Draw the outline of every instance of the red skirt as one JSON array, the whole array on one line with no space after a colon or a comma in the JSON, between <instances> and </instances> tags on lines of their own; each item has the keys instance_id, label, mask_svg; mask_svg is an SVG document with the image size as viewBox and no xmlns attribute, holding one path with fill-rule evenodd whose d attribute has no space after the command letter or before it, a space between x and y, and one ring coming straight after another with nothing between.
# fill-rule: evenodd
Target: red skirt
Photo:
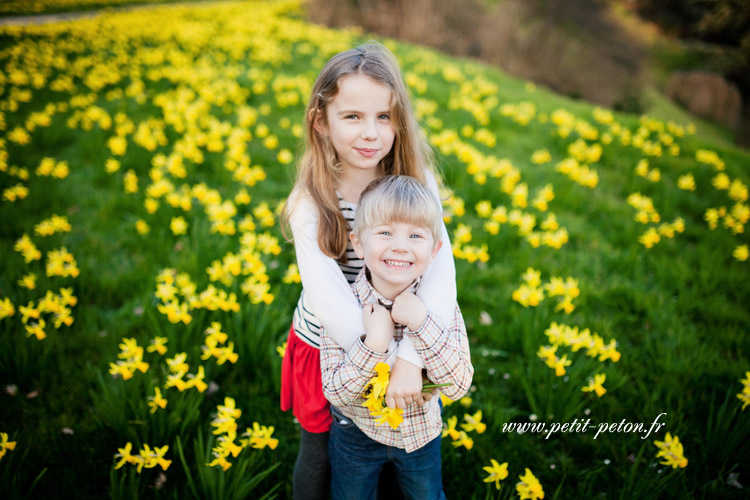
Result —
<instances>
[{"instance_id":1,"label":"red skirt","mask_svg":"<svg viewBox=\"0 0 750 500\"><path fill-rule=\"evenodd\" d=\"M330 404L323 395L322 387L319 349L310 346L297 337L292 326L289 333L285 355L282 362L281 387L281 411L292 409L293 413L304 430L313 433L320 433L329 431L332 418L330 412Z\"/></svg>"}]
</instances>

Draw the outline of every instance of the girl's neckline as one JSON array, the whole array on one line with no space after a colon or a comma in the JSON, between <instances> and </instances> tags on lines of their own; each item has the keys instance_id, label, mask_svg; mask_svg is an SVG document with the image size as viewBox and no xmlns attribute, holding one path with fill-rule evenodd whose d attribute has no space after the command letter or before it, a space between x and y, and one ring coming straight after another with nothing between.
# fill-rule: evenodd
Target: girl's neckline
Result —
<instances>
[{"instance_id":1,"label":"girl's neckline","mask_svg":"<svg viewBox=\"0 0 750 500\"><path fill-rule=\"evenodd\" d=\"M337 190L336 189L336 194L338 198L339 202L342 202L352 208L356 207L357 203L353 203L343 198L342 194Z\"/></svg>"}]
</instances>

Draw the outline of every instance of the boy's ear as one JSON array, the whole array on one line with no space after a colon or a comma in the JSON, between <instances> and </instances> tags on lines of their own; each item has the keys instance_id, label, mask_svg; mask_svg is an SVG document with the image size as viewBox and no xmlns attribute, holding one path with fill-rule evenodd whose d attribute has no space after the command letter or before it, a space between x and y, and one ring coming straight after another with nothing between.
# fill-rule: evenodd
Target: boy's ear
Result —
<instances>
[{"instance_id":1,"label":"boy's ear","mask_svg":"<svg viewBox=\"0 0 750 500\"><path fill-rule=\"evenodd\" d=\"M435 243L432 251L431 258L434 259L441 248L443 244L442 240L440 240Z\"/></svg>"},{"instance_id":2,"label":"boy's ear","mask_svg":"<svg viewBox=\"0 0 750 500\"><path fill-rule=\"evenodd\" d=\"M349 235L354 250L356 254L359 259L364 259L364 255L363 248L361 242L354 232L350 232Z\"/></svg>"}]
</instances>

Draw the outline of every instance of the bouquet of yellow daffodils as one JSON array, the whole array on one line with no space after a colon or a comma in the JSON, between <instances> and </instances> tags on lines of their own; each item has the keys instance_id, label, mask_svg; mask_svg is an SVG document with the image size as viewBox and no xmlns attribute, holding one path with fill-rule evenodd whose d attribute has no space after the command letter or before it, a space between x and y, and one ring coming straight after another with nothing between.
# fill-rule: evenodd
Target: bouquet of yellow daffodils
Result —
<instances>
[{"instance_id":1,"label":"bouquet of yellow daffodils","mask_svg":"<svg viewBox=\"0 0 750 500\"><path fill-rule=\"evenodd\" d=\"M386 422L390 425L392 429L396 430L403 420L403 409L397 408L389 408L385 403L385 396L389 381L390 368L388 364L382 362L375 365L376 376L371 379L366 385L363 394L366 400L362 405L369 409L370 415L376 418L376 427ZM425 384L421 392L428 392L434 388L447 386L451 384Z\"/></svg>"}]
</instances>

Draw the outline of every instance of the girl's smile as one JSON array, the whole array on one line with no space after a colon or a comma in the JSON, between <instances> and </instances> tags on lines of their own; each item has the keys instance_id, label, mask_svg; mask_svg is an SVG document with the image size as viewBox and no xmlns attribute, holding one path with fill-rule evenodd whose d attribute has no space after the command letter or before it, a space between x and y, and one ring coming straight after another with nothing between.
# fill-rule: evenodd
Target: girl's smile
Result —
<instances>
[{"instance_id":1,"label":"girl's smile","mask_svg":"<svg viewBox=\"0 0 750 500\"><path fill-rule=\"evenodd\" d=\"M378 149L360 148L355 148L360 154L368 158L372 157L373 156L379 151Z\"/></svg>"}]
</instances>

